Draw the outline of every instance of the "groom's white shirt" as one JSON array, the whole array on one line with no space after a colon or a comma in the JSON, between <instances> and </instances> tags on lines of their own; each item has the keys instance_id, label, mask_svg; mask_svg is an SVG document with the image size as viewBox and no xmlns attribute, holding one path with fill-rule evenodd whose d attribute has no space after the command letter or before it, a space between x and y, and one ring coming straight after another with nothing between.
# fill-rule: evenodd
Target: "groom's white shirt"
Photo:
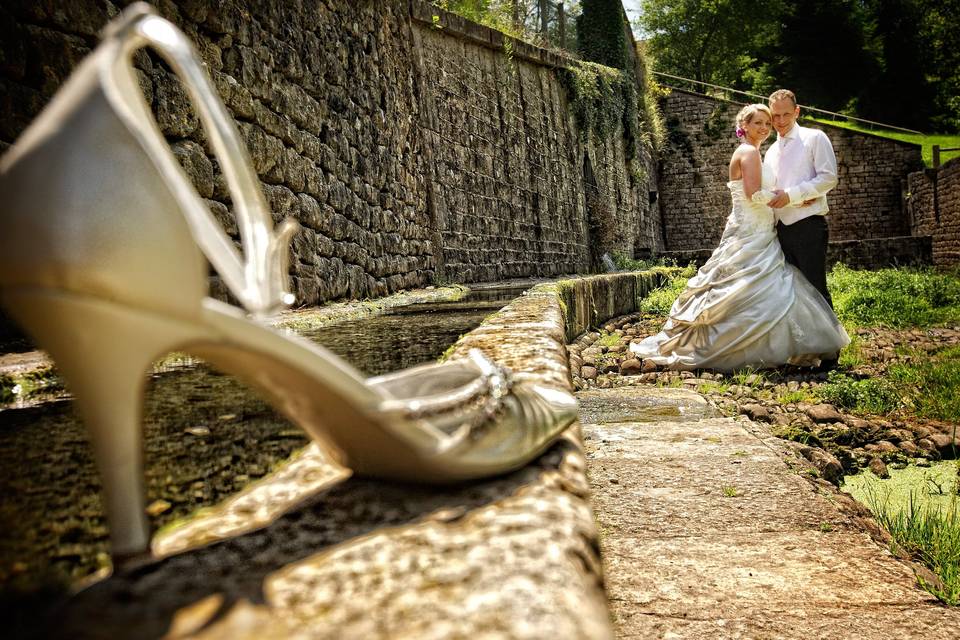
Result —
<instances>
[{"instance_id":1,"label":"groom's white shirt","mask_svg":"<svg viewBox=\"0 0 960 640\"><path fill-rule=\"evenodd\" d=\"M826 215L829 210L825 194L837 185L837 162L831 142L824 132L795 124L785 136L778 135L778 140L767 150L763 164L770 168L775 178L777 188L785 191L789 198L789 205L773 210L778 220L789 225L812 215ZM808 206L799 207L803 202L812 199L816 200Z\"/></svg>"}]
</instances>

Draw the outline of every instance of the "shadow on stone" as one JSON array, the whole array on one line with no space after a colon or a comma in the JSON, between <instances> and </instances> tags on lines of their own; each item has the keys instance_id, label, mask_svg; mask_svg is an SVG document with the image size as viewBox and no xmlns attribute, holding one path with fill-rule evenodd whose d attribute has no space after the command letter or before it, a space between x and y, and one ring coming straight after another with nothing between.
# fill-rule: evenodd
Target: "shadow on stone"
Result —
<instances>
[{"instance_id":1,"label":"shadow on stone","mask_svg":"<svg viewBox=\"0 0 960 640\"><path fill-rule=\"evenodd\" d=\"M178 612L212 596L219 596L219 608L206 619L204 627L215 623L239 603L266 604L265 582L274 573L343 545L360 542L367 535L427 522L446 526L457 522L473 511L514 495L542 479L543 474L557 470L563 459L577 448L569 440L561 440L533 465L493 480L461 486L433 487L352 478L309 499L307 503L291 511L264 528L251 533L172 556L129 571L121 571L65 599L61 593L32 594L30 602L5 603L19 638L160 638L168 633ZM346 575L344 582L358 577ZM60 602L45 601L45 596Z\"/></svg>"}]
</instances>

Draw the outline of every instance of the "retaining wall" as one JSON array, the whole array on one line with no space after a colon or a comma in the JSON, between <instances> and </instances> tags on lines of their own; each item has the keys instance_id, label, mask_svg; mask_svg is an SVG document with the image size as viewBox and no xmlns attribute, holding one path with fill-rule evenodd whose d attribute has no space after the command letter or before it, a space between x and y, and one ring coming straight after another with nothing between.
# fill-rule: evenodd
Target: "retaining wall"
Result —
<instances>
[{"instance_id":1,"label":"retaining wall","mask_svg":"<svg viewBox=\"0 0 960 640\"><path fill-rule=\"evenodd\" d=\"M932 236L932 260L935 265L947 266L960 263L960 160L954 159L938 168L911 173L908 177L907 209L909 213L911 234Z\"/></svg>"},{"instance_id":2,"label":"retaining wall","mask_svg":"<svg viewBox=\"0 0 960 640\"><path fill-rule=\"evenodd\" d=\"M641 150L639 180L629 171L622 127L601 138L579 128L570 111L561 70L576 63L442 11L421 0L316 1L160 0L155 5L192 39L248 146L275 217L293 216L304 226L293 242L292 277L299 304L315 304L330 299L371 297L438 281L469 282L585 271L603 251L661 250L660 218L648 195L656 190L656 161L648 150ZM80 0L61 5L15 1L0 7L0 105L7 116L0 123L0 148L5 149L46 103L77 63L95 46L99 29L126 3ZM163 133L216 217L236 236L228 190L178 83L155 55L136 55L137 73ZM590 237L591 215L617 231L607 240ZM600 204L587 213L588 188Z\"/></svg>"}]
</instances>

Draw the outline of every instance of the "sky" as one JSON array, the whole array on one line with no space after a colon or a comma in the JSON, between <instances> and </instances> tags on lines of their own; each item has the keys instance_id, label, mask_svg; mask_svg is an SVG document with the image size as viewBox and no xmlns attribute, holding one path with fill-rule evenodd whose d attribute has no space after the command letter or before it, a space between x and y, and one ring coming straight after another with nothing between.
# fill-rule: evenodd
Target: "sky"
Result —
<instances>
[{"instance_id":1,"label":"sky","mask_svg":"<svg viewBox=\"0 0 960 640\"><path fill-rule=\"evenodd\" d=\"M626 11L629 20L632 25L640 12L640 6L641 0L621 0ZM636 30L634 27L634 32L636 36Z\"/></svg>"},{"instance_id":2,"label":"sky","mask_svg":"<svg viewBox=\"0 0 960 640\"><path fill-rule=\"evenodd\" d=\"M623 0L623 5L631 21L636 17L639 12L640 4L640 0Z\"/></svg>"}]
</instances>

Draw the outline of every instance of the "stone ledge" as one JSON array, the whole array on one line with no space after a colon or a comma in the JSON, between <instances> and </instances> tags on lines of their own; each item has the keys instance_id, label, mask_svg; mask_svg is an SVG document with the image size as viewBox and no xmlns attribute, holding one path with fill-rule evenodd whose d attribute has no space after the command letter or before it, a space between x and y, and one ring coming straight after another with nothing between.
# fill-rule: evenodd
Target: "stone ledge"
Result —
<instances>
[{"instance_id":1,"label":"stone ledge","mask_svg":"<svg viewBox=\"0 0 960 640\"><path fill-rule=\"evenodd\" d=\"M198 516L184 527L159 534L154 542L159 559L137 569L120 572L83 590L61 608L48 637L78 637L273 638L437 638L495 636L499 638L612 638L578 424L539 459L521 470L498 478L452 487L427 487L349 477L349 471L336 467L312 444L283 467L234 498ZM635 292L637 274L622 274L540 285L499 311L455 344L453 358L476 346L520 373L537 375L547 383L570 390L565 344L564 305L618 300L613 290ZM561 303L561 289L571 302Z\"/></svg>"}]
</instances>

